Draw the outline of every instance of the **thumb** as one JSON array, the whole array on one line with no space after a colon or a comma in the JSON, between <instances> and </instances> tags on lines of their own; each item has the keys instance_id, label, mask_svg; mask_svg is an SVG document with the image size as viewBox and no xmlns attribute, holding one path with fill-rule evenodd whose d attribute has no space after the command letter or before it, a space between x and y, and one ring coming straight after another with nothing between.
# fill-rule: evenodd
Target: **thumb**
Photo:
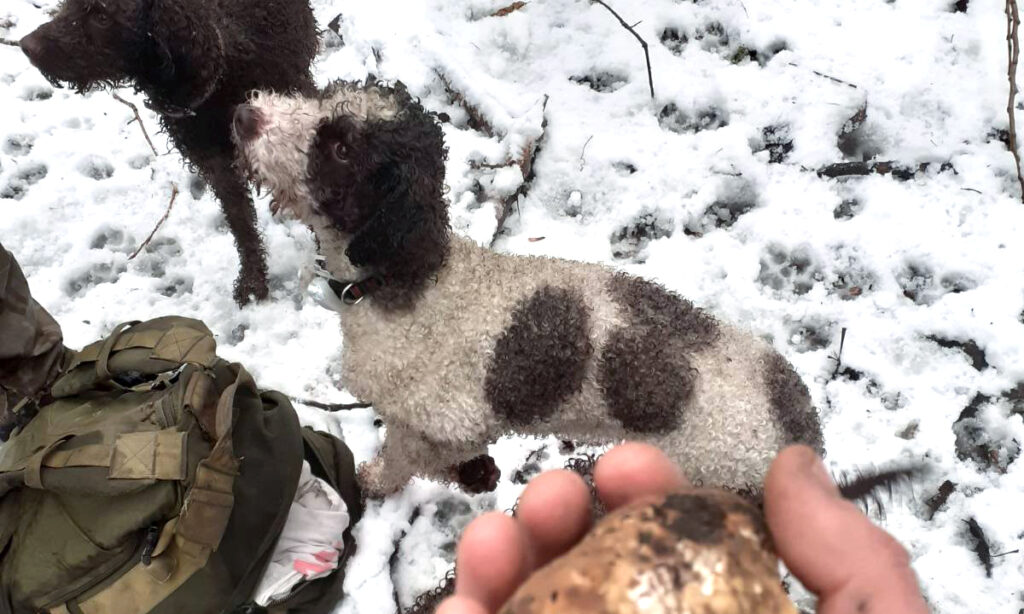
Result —
<instances>
[{"instance_id":1,"label":"thumb","mask_svg":"<svg viewBox=\"0 0 1024 614\"><path fill-rule=\"evenodd\" d=\"M892 536L876 526L851 502L844 500L814 451L806 446L791 446L780 453L770 468L765 485L765 515L780 557L797 578L819 597L818 614L862 614L896 612L908 614L927 614L928 610L921 593L906 551Z\"/></svg>"}]
</instances>

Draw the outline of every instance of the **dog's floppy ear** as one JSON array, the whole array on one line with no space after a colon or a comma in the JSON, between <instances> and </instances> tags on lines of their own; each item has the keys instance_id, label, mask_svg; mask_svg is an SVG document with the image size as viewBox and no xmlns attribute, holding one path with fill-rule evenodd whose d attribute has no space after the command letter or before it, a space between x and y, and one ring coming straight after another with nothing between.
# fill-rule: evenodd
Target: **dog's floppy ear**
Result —
<instances>
[{"instance_id":1,"label":"dog's floppy ear","mask_svg":"<svg viewBox=\"0 0 1024 614\"><path fill-rule=\"evenodd\" d=\"M374 267L389 278L388 287L392 290L415 291L442 266L446 255L449 230L447 206L443 196L444 162L446 153L440 129L431 118L421 111L407 111L402 119L384 121L366 131L371 136L370 155L378 158L372 173L367 179L371 193L366 196L375 208L373 215L355 234L345 253L353 264L360 267Z\"/></svg>"},{"instance_id":2,"label":"dog's floppy ear","mask_svg":"<svg viewBox=\"0 0 1024 614\"><path fill-rule=\"evenodd\" d=\"M160 65L156 67L153 77L157 92L150 92L152 105L157 111L174 116L189 115L211 95L225 69L224 43L209 2L202 0L152 0L149 18L149 35Z\"/></svg>"}]
</instances>

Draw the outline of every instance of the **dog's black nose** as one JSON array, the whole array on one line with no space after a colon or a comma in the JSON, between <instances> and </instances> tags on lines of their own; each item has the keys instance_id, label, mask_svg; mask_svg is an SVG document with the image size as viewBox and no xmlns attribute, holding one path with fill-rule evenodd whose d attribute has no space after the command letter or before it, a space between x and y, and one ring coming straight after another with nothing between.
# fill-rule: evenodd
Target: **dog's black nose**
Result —
<instances>
[{"instance_id":1,"label":"dog's black nose","mask_svg":"<svg viewBox=\"0 0 1024 614\"><path fill-rule=\"evenodd\" d=\"M34 61L40 57L43 49L43 41L38 29L22 38L19 43L22 50L29 59Z\"/></svg>"},{"instance_id":2,"label":"dog's black nose","mask_svg":"<svg viewBox=\"0 0 1024 614\"><path fill-rule=\"evenodd\" d=\"M258 136L262 125L262 116L259 110L248 104L242 104L237 106L233 117L234 130L239 140L244 141L252 140Z\"/></svg>"}]
</instances>

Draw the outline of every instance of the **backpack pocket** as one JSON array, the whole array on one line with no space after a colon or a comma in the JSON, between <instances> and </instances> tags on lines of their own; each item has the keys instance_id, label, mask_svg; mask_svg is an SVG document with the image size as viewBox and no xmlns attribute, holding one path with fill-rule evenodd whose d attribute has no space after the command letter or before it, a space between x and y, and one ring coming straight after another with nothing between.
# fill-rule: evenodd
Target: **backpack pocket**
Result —
<instances>
[{"instance_id":1,"label":"backpack pocket","mask_svg":"<svg viewBox=\"0 0 1024 614\"><path fill-rule=\"evenodd\" d=\"M9 569L18 570L11 575L11 595L15 601L42 607L61 600L61 594L75 594L101 581L128 561L137 549L137 535L126 535L120 544L109 548L99 544L70 517L58 497L40 493L23 502L31 513L24 515L6 564Z\"/></svg>"}]
</instances>

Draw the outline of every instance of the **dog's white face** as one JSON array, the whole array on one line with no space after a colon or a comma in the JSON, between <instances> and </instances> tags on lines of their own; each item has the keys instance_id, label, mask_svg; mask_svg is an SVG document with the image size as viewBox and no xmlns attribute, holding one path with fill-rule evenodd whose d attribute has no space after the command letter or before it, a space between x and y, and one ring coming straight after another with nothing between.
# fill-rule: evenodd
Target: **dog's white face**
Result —
<instances>
[{"instance_id":1,"label":"dog's white face","mask_svg":"<svg viewBox=\"0 0 1024 614\"><path fill-rule=\"evenodd\" d=\"M383 89L371 86L367 87L349 83L337 83L314 98L296 94L286 95L264 92L253 92L247 105L240 105L235 116L233 136L237 144L242 167L248 171L255 182L270 189L273 200L272 212L294 216L309 224L319 209L311 194L308 183L309 152L317 129L323 123L343 114L355 122L394 119L399 113L398 105Z\"/></svg>"}]
</instances>

